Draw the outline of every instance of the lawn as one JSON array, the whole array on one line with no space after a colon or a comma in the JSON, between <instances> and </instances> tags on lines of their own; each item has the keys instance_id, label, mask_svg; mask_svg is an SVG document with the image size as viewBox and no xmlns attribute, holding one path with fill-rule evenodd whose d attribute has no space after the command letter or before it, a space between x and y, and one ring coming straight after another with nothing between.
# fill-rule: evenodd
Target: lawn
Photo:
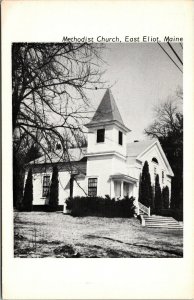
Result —
<instances>
[{"instance_id":1,"label":"lawn","mask_svg":"<svg viewBox=\"0 0 194 300\"><path fill-rule=\"evenodd\" d=\"M57 257L106 258L131 257L135 258L156 257L183 257L183 232L179 230L158 229L142 227L138 219L118 218L86 217L73 217L69 215L65 215L61 212L15 212L14 217L14 253L15 257Z\"/></svg>"}]
</instances>

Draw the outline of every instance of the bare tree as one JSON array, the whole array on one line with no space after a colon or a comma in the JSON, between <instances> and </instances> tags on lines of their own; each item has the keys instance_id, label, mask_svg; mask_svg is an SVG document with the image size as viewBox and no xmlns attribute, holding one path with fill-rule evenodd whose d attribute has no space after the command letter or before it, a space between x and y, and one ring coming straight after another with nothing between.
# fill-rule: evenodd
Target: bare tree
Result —
<instances>
[{"instance_id":1,"label":"bare tree","mask_svg":"<svg viewBox=\"0 0 194 300\"><path fill-rule=\"evenodd\" d=\"M176 134L182 133L183 128L182 127L182 123L183 117L182 119L182 114L179 110L177 104L173 101L169 99L168 100L159 106L155 107L154 106L154 111L155 119L153 123L146 129L145 128L145 133L150 136L156 138L164 138L172 134L178 135Z\"/></svg>"},{"instance_id":2,"label":"bare tree","mask_svg":"<svg viewBox=\"0 0 194 300\"><path fill-rule=\"evenodd\" d=\"M168 100L159 106L154 108L154 120L152 124L146 129L145 128L145 133L149 136L153 138L158 138L161 144L173 170L175 175L172 181L172 192L171 207L176 208L183 209L183 115L181 110L179 106L180 101L183 97L183 92L179 89L176 93L176 98L172 99L169 98Z\"/></svg>"},{"instance_id":3,"label":"bare tree","mask_svg":"<svg viewBox=\"0 0 194 300\"><path fill-rule=\"evenodd\" d=\"M100 53L102 45L95 44L47 43L14 43L12 46L12 100L13 112L12 116L13 120L13 140L18 146L14 148L19 150L21 146L29 141L35 141L47 156L49 152L59 141L62 147L62 154L66 155L67 142L72 140L75 144L79 131L79 137L83 130L82 124L86 117L85 113L89 104L86 93L87 89L94 89L102 87L101 77L102 73L99 71Z\"/></svg>"},{"instance_id":4,"label":"bare tree","mask_svg":"<svg viewBox=\"0 0 194 300\"><path fill-rule=\"evenodd\" d=\"M55 160L58 153L58 160L72 161L70 156L67 149L73 145L81 148L82 145L80 141L84 140L84 136L83 125L86 121L87 111L89 104L87 96L87 90L99 88L103 87L101 80L100 66L102 62L100 57L100 53L103 47L99 44L43 43L14 43L12 46L12 113L13 135L13 192L14 207L21 204L23 192L24 164L44 153L51 163L54 156L49 153L56 149L56 145L60 144L62 151L56 151L55 156ZM71 173L74 167L69 162L68 167Z\"/></svg>"}]
</instances>

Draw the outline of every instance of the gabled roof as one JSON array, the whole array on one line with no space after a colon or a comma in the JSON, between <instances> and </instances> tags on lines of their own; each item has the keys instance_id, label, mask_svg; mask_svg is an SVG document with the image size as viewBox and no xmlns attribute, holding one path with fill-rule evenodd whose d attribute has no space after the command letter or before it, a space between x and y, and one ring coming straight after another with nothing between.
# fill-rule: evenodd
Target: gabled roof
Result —
<instances>
[{"instance_id":1,"label":"gabled roof","mask_svg":"<svg viewBox=\"0 0 194 300\"><path fill-rule=\"evenodd\" d=\"M86 128L88 125L88 127L95 124L95 125L102 122L116 121L120 123L120 124L124 126L124 124L120 113L116 103L110 89L107 89L96 111L91 121L87 124L86 123Z\"/></svg>"},{"instance_id":2,"label":"gabled roof","mask_svg":"<svg viewBox=\"0 0 194 300\"><path fill-rule=\"evenodd\" d=\"M155 145L157 146L160 153L168 170L170 176L174 176L174 174L172 170L164 152L162 148L158 139L149 139L147 140L130 143L127 144L127 160L128 164L132 165L133 164L137 161L135 160L139 160L141 161L143 156Z\"/></svg>"},{"instance_id":3,"label":"gabled roof","mask_svg":"<svg viewBox=\"0 0 194 300\"><path fill-rule=\"evenodd\" d=\"M150 146L155 142L158 140L155 139L150 139L146 140L140 141L129 143L127 145L127 156L130 157L136 157L138 156Z\"/></svg>"},{"instance_id":4,"label":"gabled roof","mask_svg":"<svg viewBox=\"0 0 194 300\"><path fill-rule=\"evenodd\" d=\"M37 159L28 163L31 165L36 164L44 164L57 163L70 162L68 161L75 162L80 161L85 155L87 148L83 147L85 148L76 148L68 149L68 154L64 157L65 156L61 154L63 153L59 151L55 153L52 153L52 152L47 155L44 155Z\"/></svg>"}]
</instances>

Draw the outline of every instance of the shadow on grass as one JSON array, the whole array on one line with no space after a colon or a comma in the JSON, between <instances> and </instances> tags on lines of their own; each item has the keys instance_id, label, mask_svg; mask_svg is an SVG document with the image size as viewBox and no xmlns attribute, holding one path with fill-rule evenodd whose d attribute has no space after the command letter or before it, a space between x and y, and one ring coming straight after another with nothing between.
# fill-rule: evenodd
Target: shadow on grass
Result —
<instances>
[{"instance_id":1,"label":"shadow on grass","mask_svg":"<svg viewBox=\"0 0 194 300\"><path fill-rule=\"evenodd\" d=\"M152 251L157 251L166 252L166 253L174 255L179 257L183 257L183 252L178 250L166 249L161 248L163 247L153 247L151 246L138 243L127 243L120 240L115 239L108 237L99 236L93 235L85 235L86 238L91 239L102 239L109 240L115 242L116 242L127 245L136 247L145 248Z\"/></svg>"},{"instance_id":2,"label":"shadow on grass","mask_svg":"<svg viewBox=\"0 0 194 300\"><path fill-rule=\"evenodd\" d=\"M20 224L29 225L33 225L34 227L35 224L38 225L44 225L48 223L38 222L36 220L36 223L35 222L25 221L18 220L14 222L16 226L17 225L22 225Z\"/></svg>"}]
</instances>

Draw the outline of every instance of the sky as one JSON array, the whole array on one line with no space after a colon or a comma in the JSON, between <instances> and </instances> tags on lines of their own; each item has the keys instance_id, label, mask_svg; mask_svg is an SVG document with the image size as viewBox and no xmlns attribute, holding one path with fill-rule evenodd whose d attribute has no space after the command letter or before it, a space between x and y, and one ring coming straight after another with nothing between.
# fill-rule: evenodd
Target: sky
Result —
<instances>
[{"instance_id":1,"label":"sky","mask_svg":"<svg viewBox=\"0 0 194 300\"><path fill-rule=\"evenodd\" d=\"M113 95L123 119L124 123L131 131L128 136L129 141L146 139L146 137L143 133L144 129L152 122L154 117L153 112L153 107L165 101L169 96L174 95L178 87L182 88L183 84L183 73L179 70L162 50L157 43L138 43L130 44L122 43L120 44L106 44L106 47L102 53L102 58L106 61L106 65L102 67L106 69L106 71L103 78L106 82L107 87L110 87ZM97 108L106 90L95 90L89 94L93 108ZM168 46L169 45L163 43L162 45L170 54L179 66L181 65L176 58ZM182 49L180 44L176 43L172 44L181 58L182 58Z\"/></svg>"}]
</instances>

